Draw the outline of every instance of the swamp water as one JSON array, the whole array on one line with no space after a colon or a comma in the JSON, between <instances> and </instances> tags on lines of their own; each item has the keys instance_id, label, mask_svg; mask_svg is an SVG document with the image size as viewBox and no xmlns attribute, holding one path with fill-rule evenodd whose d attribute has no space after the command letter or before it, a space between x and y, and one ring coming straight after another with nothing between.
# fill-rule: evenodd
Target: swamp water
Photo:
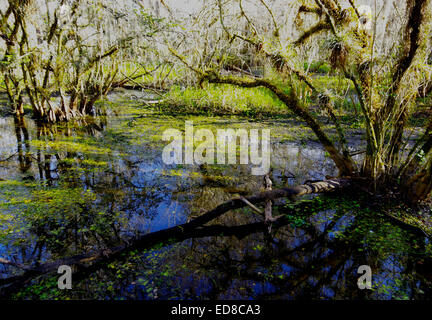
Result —
<instances>
[{"instance_id":1,"label":"swamp water","mask_svg":"<svg viewBox=\"0 0 432 320\"><path fill-rule=\"evenodd\" d=\"M335 168L309 130L293 120L287 119L256 121L240 118L166 115L143 106L127 92L110 96L101 114L80 123L41 127L29 118L19 121L6 115L0 118L0 257L25 265L32 266L70 256L107 249L144 234L187 222L231 198L263 191L263 177L252 175L249 165L165 165L162 161L162 151L167 142L162 142L162 134L167 128L183 129L186 120L194 121L195 128L226 129L271 129L272 179L275 187L292 186L308 180L319 180L334 173ZM210 226L223 226L224 233L218 234L210 227L185 240L167 245L163 243L148 250L133 251L118 261L110 263L83 278L74 280L73 290L57 290L57 275L40 277L10 298L51 299L363 299L431 299L432 280L431 247L426 239L394 225L385 217L362 205L362 199L311 196L294 204L281 202L273 214L289 214L288 222L268 232L252 226L263 218L247 209L230 212L211 222ZM360 290L357 285L357 270L360 265L370 265L373 273L373 290ZM0 279L21 273L12 266L0 265Z\"/></svg>"}]
</instances>

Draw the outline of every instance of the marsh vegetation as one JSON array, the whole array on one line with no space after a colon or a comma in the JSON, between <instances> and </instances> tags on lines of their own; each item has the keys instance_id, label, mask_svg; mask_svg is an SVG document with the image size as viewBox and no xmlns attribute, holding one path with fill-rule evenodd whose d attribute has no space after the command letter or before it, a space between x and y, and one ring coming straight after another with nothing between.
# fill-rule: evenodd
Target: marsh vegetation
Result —
<instances>
[{"instance_id":1,"label":"marsh vegetation","mask_svg":"<svg viewBox=\"0 0 432 320\"><path fill-rule=\"evenodd\" d=\"M431 299L431 265L432 117L431 48L432 0L382 1L321 0L305 1L253 0L197 1L185 11L174 1L76 1L2 0L0 8L1 77L0 108L0 294L2 298L23 299L297 299ZM167 164L162 161L163 135L166 129L184 130L186 121L192 121L196 129L270 129L270 172L260 177L251 174L252 164ZM74 290L58 290L56 270L62 264L74 267ZM373 290L357 290L357 267L368 264L374 271Z\"/></svg>"}]
</instances>

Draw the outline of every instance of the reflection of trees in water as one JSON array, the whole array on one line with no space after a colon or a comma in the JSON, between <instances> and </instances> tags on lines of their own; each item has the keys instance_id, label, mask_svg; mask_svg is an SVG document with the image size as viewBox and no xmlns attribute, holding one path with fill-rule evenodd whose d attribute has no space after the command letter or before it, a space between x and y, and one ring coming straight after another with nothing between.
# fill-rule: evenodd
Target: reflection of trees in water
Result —
<instances>
[{"instance_id":1,"label":"reflection of trees in water","mask_svg":"<svg viewBox=\"0 0 432 320\"><path fill-rule=\"evenodd\" d=\"M18 163L21 171L29 175L32 163L37 169L34 179L42 181L48 188L92 190L96 197L79 203L69 212L46 211L43 218L30 221L33 240L9 247L11 252L17 253L16 260L24 264L41 260L47 252L56 257L60 257L111 247L133 236L135 232L128 222L138 215L150 220L157 218L158 211L153 209L163 202L182 201L187 203L193 211L208 210L237 194L255 193L262 188L262 178L250 176L250 169L245 166L218 168L207 166L194 167L195 172L200 174L198 178L166 177L147 170L142 172L142 160L131 160L130 156L111 153L97 154L66 150L50 150L45 146L36 148L34 157L29 146L30 134L23 120L16 119L15 126L18 148ZM245 210L223 215L212 225L201 228L184 236L190 240L183 243L162 260L161 271L169 265L177 273L175 278L159 284L167 295L175 290L178 295L191 297L204 296L210 298L318 298L322 295L328 298L346 297L363 298L367 293L357 289L357 267L362 264L370 264L373 270L380 270L386 267L381 256L368 256L361 248L361 240L346 238L329 239L328 235L343 217L344 212L339 212L331 218L323 231L312 224L298 228L281 225L274 239L264 232L267 227ZM84 136L93 137L101 133L107 125L103 118L99 122L93 119L80 129L69 124L65 126L36 126L36 139L54 143L63 137ZM148 269L148 260L144 256L141 261L142 265L129 272L127 278L117 281L118 290L114 295L128 294L128 288L136 275ZM402 264L407 275L417 272L418 278L431 279L425 268L419 270L412 255L397 260ZM107 165L97 172L86 165L83 160L105 161ZM99 272L104 280L113 279L108 270L103 269ZM343 232L348 235L356 228L355 223ZM225 177L242 177L234 180L214 179L218 176ZM284 177L278 170L275 176ZM426 294L430 294L428 290L422 287ZM198 269L197 275L190 274ZM126 223L119 223L124 218ZM185 263L186 269L180 268Z\"/></svg>"},{"instance_id":2,"label":"reflection of trees in water","mask_svg":"<svg viewBox=\"0 0 432 320\"><path fill-rule=\"evenodd\" d=\"M133 229L134 225L128 223L138 216L145 220L153 220L159 213L156 209L160 203L170 203L183 196L177 191L189 191L188 182L180 183L173 189L175 182L153 172L142 172L140 159L132 161L129 154L122 154L113 144L114 152L99 154L66 148L62 150L51 146L62 140L71 141L75 137L81 138L94 137L101 134L107 125L106 117L87 119L77 127L73 123L54 125L44 125L37 123L34 130L27 130L24 117L16 120L16 131L19 154L17 158L21 168L25 168L26 180L35 181L39 186L30 192L38 191L32 197L32 202L23 209L30 212L24 217L30 225L30 233L19 243L15 243L8 248L11 256L21 250L21 253L13 258L23 264L30 264L50 255L54 258L112 247L142 231ZM78 194L72 193L74 189L90 190L94 197L80 199ZM97 161L107 163L99 169L86 164L86 160ZM61 199L53 202L54 197L62 197L72 206L68 209L62 206ZM31 133L39 143L30 149ZM139 152L152 152L144 149ZM45 204L49 209L44 209Z\"/></svg>"},{"instance_id":3,"label":"reflection of trees in water","mask_svg":"<svg viewBox=\"0 0 432 320\"><path fill-rule=\"evenodd\" d=\"M429 297L430 274L414 266L420 253L424 252L421 242L418 251L405 251L403 246L394 248L391 243L373 250L365 250L372 240L357 229L366 222L361 217L353 219L352 213L342 208L334 212L320 211L317 222L307 212L312 208L301 202L294 208L279 211L290 214L302 209L311 219L302 227L291 226L292 221L288 215L274 225L275 234L268 234L266 224L262 222L249 223L230 227L223 224L214 224L188 230L143 243L139 250L130 255L123 256L113 264L108 260L76 273L77 287L87 289L70 292L74 298L90 298L111 296L147 299L176 297L217 299L224 298L298 299L343 298L359 299L383 297L381 292L360 291L357 287L357 270L360 265L369 264L377 277L389 268L387 261L388 257L395 257L401 265L402 284L397 284L393 289L410 294L410 297ZM403 232L401 241L417 246L419 237ZM159 241L163 243L167 241L174 245L152 248ZM423 257L423 265L430 265L430 260ZM375 228L375 232L393 231ZM399 229L394 229L395 234L400 234ZM426 295L421 295L419 289L424 291ZM110 288L107 293L104 283ZM237 210L237 215L245 214ZM421 279L421 284L416 283Z\"/></svg>"},{"instance_id":4,"label":"reflection of trees in water","mask_svg":"<svg viewBox=\"0 0 432 320\"><path fill-rule=\"evenodd\" d=\"M26 173L29 169L31 165L30 149L29 140L29 134L26 126L25 121L23 116L15 116L14 119L14 124L15 132L17 140L17 149L18 155L19 167L22 173Z\"/></svg>"},{"instance_id":5,"label":"reflection of trees in water","mask_svg":"<svg viewBox=\"0 0 432 320\"><path fill-rule=\"evenodd\" d=\"M338 281L344 281L345 274L350 274L353 270L343 270L353 251L352 245L337 243L329 244L326 239L326 235L335 225L337 220L333 220L321 234L314 227L295 229L289 226L282 227L274 238L262 233L249 235L245 239L239 240L234 237L217 240L198 241L199 243L192 247L190 254L197 256L196 266L211 276L214 285L209 295L212 299L249 297L256 298L317 298L321 288L330 283L332 276L339 272ZM323 268L331 268L327 273ZM356 284L355 278L351 290ZM330 249L331 254L325 254ZM314 278L314 284L309 283ZM286 270L291 270L288 274ZM300 244L296 243L301 240Z\"/></svg>"},{"instance_id":6,"label":"reflection of trees in water","mask_svg":"<svg viewBox=\"0 0 432 320\"><path fill-rule=\"evenodd\" d=\"M252 224L239 227L204 227L209 233L207 238L193 239L187 246L183 246L176 255L184 258L177 261L167 260L174 265L188 263L187 271L179 270L177 287L187 289L191 297L203 296L212 299L258 298L265 299L343 299L370 299L379 295L384 296L378 287L376 291L362 291L357 288L358 266L365 264L370 265L376 276L375 281L389 270L386 256L372 251L366 251L361 234L350 237L362 222L357 220L343 231L344 236L329 239L329 234L338 230L337 226L346 218L346 212L337 212L323 230L314 225L308 227L294 228L290 226L281 226L274 238L265 233L258 232L266 228L261 224ZM395 285L392 289L395 297L404 292L408 293L412 299L431 295L428 286L432 278L429 274L415 266L419 252L405 252L389 246L389 256L395 258L400 265L401 270L393 274L401 277L402 284ZM410 243L415 236L411 235L401 241ZM224 233L225 237L213 237L217 232ZM422 278L421 285L415 282ZM420 294L420 289L424 291L425 295ZM234 235L241 236L240 240ZM202 230L202 237L206 233ZM203 283L207 286L204 290Z\"/></svg>"},{"instance_id":7,"label":"reflection of trees in water","mask_svg":"<svg viewBox=\"0 0 432 320\"><path fill-rule=\"evenodd\" d=\"M106 117L84 119L78 124L47 125L36 122L34 130L28 130L25 117L14 117L14 125L17 142L17 162L23 177L23 181L34 181L35 185L29 185L25 197L31 201L27 204L22 206L19 211L15 210L20 219L24 219L23 224L29 226L29 233L21 234L21 239L12 241L5 250L15 260L28 265L37 264L46 254L57 257L67 254L75 254L96 248L105 248L120 242L120 230L119 216L112 205L101 203L97 206L94 202L94 197L85 197L85 190L91 190L95 193L99 192L103 193L103 189L93 188L96 175L90 168L80 164L82 160L91 159L91 156L82 152L67 150L51 150L47 144L54 143L59 139L81 135L94 136L102 131L106 125ZM29 146L33 132L34 139L47 143L33 147ZM96 174L104 180L113 174L103 171ZM110 153L102 156L113 161ZM83 196L75 190L82 190ZM80 167L87 170L76 170ZM107 184L112 184L113 179ZM71 204L69 209L66 204ZM65 204L61 204L64 198Z\"/></svg>"}]
</instances>

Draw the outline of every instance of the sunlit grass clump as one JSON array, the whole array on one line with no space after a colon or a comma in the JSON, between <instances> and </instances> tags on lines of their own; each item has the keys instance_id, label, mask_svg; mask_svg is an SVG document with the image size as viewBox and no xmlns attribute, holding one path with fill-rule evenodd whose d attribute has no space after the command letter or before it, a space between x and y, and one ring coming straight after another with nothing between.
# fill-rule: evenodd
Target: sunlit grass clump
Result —
<instances>
[{"instance_id":1,"label":"sunlit grass clump","mask_svg":"<svg viewBox=\"0 0 432 320\"><path fill-rule=\"evenodd\" d=\"M163 105L172 110L188 113L199 113L219 115L230 114L256 117L265 116L287 115L290 114L288 108L265 88L240 88L229 85L221 85L209 84L203 88L189 87L184 89L177 86L171 88L167 94Z\"/></svg>"}]
</instances>

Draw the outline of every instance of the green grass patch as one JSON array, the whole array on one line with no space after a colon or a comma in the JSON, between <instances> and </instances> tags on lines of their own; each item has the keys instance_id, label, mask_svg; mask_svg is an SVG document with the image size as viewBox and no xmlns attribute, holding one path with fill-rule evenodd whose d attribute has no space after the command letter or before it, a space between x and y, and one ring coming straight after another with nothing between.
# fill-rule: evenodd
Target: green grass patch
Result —
<instances>
[{"instance_id":1,"label":"green grass patch","mask_svg":"<svg viewBox=\"0 0 432 320\"><path fill-rule=\"evenodd\" d=\"M171 88L166 97L162 106L174 111L191 114L236 115L246 116L256 118L264 116L270 116L291 115L290 111L281 101L265 88L241 88L228 85L223 85L209 84L203 89L194 87L182 88L175 86Z\"/></svg>"}]
</instances>

